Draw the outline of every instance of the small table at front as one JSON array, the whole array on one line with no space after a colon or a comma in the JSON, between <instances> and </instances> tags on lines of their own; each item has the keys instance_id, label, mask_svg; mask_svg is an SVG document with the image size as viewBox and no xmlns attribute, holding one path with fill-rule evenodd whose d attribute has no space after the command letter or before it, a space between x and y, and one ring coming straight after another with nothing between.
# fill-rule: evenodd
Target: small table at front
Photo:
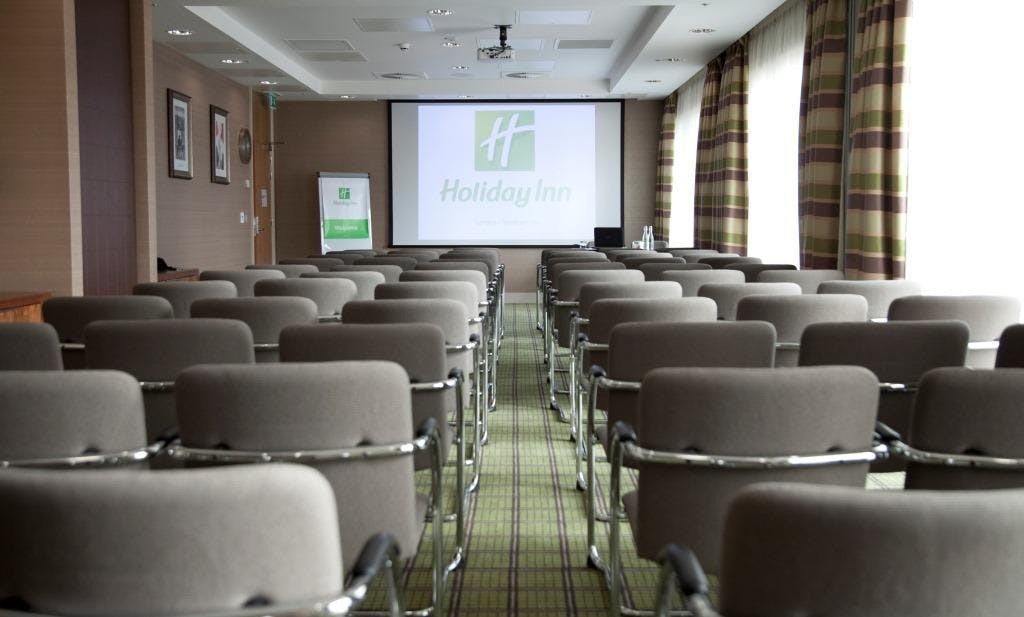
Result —
<instances>
[{"instance_id":1,"label":"small table at front","mask_svg":"<svg viewBox=\"0 0 1024 617\"><path fill-rule=\"evenodd\" d=\"M190 269L179 269L174 271L158 272L158 282L175 281L199 281L199 270L195 268Z\"/></svg>"},{"instance_id":2,"label":"small table at front","mask_svg":"<svg viewBox=\"0 0 1024 617\"><path fill-rule=\"evenodd\" d=\"M19 322L42 322L42 303L53 295L48 292L0 292L0 323Z\"/></svg>"}]
</instances>

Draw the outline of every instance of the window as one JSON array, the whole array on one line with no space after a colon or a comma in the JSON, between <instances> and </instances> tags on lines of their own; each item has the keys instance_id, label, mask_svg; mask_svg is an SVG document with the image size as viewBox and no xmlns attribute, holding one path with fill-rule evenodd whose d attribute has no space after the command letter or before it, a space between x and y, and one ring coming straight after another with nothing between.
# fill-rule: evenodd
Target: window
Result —
<instances>
[{"instance_id":1,"label":"window","mask_svg":"<svg viewBox=\"0 0 1024 617\"><path fill-rule=\"evenodd\" d=\"M908 277L921 282L927 294L996 294L1024 297L1024 249L1021 238L1024 227L1024 196L1019 185L1024 164L1024 115L1018 110L1024 91L1019 75L1020 25L1024 19L1024 3L995 0L978 0L971 3L969 14L986 17L981 25L966 18L963 4L940 2L916 2L909 33L911 86L907 98L909 139L907 258Z\"/></svg>"},{"instance_id":2,"label":"window","mask_svg":"<svg viewBox=\"0 0 1024 617\"><path fill-rule=\"evenodd\" d=\"M703 68L678 90L674 151L672 199L672 215L670 219L669 241L671 246L687 247L693 245L693 210L699 119L705 72Z\"/></svg>"}]
</instances>

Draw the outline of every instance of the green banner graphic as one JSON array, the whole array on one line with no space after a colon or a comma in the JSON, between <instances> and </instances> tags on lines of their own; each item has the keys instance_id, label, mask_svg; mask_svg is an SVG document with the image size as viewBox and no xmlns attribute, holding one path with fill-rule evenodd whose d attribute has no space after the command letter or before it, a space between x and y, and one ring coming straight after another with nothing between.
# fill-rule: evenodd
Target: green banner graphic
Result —
<instances>
[{"instance_id":1,"label":"green banner graphic","mask_svg":"<svg viewBox=\"0 0 1024 617\"><path fill-rule=\"evenodd\" d=\"M325 219L324 224L324 239L360 239L369 238L369 223L368 219Z\"/></svg>"}]
</instances>

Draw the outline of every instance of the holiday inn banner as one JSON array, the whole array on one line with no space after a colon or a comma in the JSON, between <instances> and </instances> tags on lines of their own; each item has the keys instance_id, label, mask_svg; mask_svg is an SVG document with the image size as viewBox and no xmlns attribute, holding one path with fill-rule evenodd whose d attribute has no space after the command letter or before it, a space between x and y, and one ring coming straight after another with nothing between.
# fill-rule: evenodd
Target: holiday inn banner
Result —
<instances>
[{"instance_id":1,"label":"holiday inn banner","mask_svg":"<svg viewBox=\"0 0 1024 617\"><path fill-rule=\"evenodd\" d=\"M365 173L346 173L318 172L321 232L321 245L324 253L336 250L372 248L370 215L369 175Z\"/></svg>"}]
</instances>

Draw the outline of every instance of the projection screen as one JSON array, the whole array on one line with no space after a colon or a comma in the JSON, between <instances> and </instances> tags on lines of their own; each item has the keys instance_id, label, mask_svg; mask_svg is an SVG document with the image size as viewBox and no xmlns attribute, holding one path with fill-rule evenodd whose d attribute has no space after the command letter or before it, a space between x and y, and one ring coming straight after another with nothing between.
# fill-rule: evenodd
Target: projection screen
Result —
<instances>
[{"instance_id":1,"label":"projection screen","mask_svg":"<svg viewBox=\"0 0 1024 617\"><path fill-rule=\"evenodd\" d=\"M391 242L393 246L548 246L567 245L593 239L593 227L619 227L622 223L622 101L519 101L511 100L482 102L448 101L393 101L389 103L391 174Z\"/></svg>"}]
</instances>

